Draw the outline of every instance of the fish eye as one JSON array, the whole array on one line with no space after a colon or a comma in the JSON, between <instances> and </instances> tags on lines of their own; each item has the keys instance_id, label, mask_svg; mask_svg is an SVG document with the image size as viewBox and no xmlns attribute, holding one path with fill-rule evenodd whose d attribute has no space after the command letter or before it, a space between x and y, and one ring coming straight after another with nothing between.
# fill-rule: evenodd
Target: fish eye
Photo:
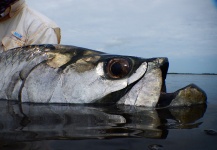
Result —
<instances>
[{"instance_id":1,"label":"fish eye","mask_svg":"<svg viewBox=\"0 0 217 150\"><path fill-rule=\"evenodd\" d=\"M106 66L106 71L107 75L111 78L117 79L125 77L129 73L131 69L130 70L130 65L128 60L123 58L114 58L110 60L109 60Z\"/></svg>"}]
</instances>

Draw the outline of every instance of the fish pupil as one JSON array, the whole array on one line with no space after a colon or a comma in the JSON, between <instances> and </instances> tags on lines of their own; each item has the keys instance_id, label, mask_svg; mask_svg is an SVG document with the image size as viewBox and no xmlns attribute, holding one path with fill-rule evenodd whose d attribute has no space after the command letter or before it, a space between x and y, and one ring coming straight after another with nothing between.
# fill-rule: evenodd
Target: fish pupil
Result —
<instances>
[{"instance_id":1,"label":"fish pupil","mask_svg":"<svg viewBox=\"0 0 217 150\"><path fill-rule=\"evenodd\" d=\"M129 67L128 63L121 61L119 62L115 62L111 65L110 70L112 74L115 78L121 78L125 76L129 73Z\"/></svg>"},{"instance_id":2,"label":"fish pupil","mask_svg":"<svg viewBox=\"0 0 217 150\"><path fill-rule=\"evenodd\" d=\"M123 73L122 65L119 63L118 62L114 63L111 67L111 71L113 75L117 76L121 76Z\"/></svg>"}]
</instances>

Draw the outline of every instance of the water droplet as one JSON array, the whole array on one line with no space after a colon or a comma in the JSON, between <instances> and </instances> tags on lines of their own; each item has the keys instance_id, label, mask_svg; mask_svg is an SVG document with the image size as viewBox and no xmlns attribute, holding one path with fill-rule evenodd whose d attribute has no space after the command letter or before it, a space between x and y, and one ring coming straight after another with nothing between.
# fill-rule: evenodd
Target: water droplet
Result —
<instances>
[{"instance_id":1,"label":"water droplet","mask_svg":"<svg viewBox=\"0 0 217 150\"><path fill-rule=\"evenodd\" d=\"M208 130L204 130L207 135L213 135L211 136L217 135L217 131L210 129Z\"/></svg>"},{"instance_id":2,"label":"water droplet","mask_svg":"<svg viewBox=\"0 0 217 150\"><path fill-rule=\"evenodd\" d=\"M161 145L156 144L152 144L147 147L151 150L163 150L163 146Z\"/></svg>"}]
</instances>

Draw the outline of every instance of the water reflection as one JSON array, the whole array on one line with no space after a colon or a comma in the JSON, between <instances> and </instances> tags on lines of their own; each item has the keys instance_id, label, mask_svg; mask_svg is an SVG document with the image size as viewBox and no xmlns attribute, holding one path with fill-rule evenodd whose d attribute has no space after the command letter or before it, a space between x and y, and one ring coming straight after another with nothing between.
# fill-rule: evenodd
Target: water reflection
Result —
<instances>
[{"instance_id":1,"label":"water reflection","mask_svg":"<svg viewBox=\"0 0 217 150\"><path fill-rule=\"evenodd\" d=\"M198 120L203 116L206 110L206 105L200 105L192 107L159 109L149 109L142 107L120 106L98 107L67 105L63 105L51 104L47 105L37 104L22 104L14 102L0 101L0 140L25 141L45 140L72 139L108 138L121 137L135 137L158 138L166 138L168 134L168 129L185 129L196 128L202 123Z\"/></svg>"}]
</instances>

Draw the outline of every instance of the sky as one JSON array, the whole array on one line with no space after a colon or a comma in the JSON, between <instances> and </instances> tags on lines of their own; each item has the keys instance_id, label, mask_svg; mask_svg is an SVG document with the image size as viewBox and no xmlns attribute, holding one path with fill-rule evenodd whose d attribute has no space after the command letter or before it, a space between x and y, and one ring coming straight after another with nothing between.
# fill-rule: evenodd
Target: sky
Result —
<instances>
[{"instance_id":1,"label":"sky","mask_svg":"<svg viewBox=\"0 0 217 150\"><path fill-rule=\"evenodd\" d=\"M217 73L217 0L60 0L26 0L28 6L41 13L53 20L61 29L62 36L61 40L61 44L78 46L101 51L112 54L127 55L136 56L145 58L160 57L168 57L169 59L170 67L168 72L185 73Z\"/></svg>"}]
</instances>

